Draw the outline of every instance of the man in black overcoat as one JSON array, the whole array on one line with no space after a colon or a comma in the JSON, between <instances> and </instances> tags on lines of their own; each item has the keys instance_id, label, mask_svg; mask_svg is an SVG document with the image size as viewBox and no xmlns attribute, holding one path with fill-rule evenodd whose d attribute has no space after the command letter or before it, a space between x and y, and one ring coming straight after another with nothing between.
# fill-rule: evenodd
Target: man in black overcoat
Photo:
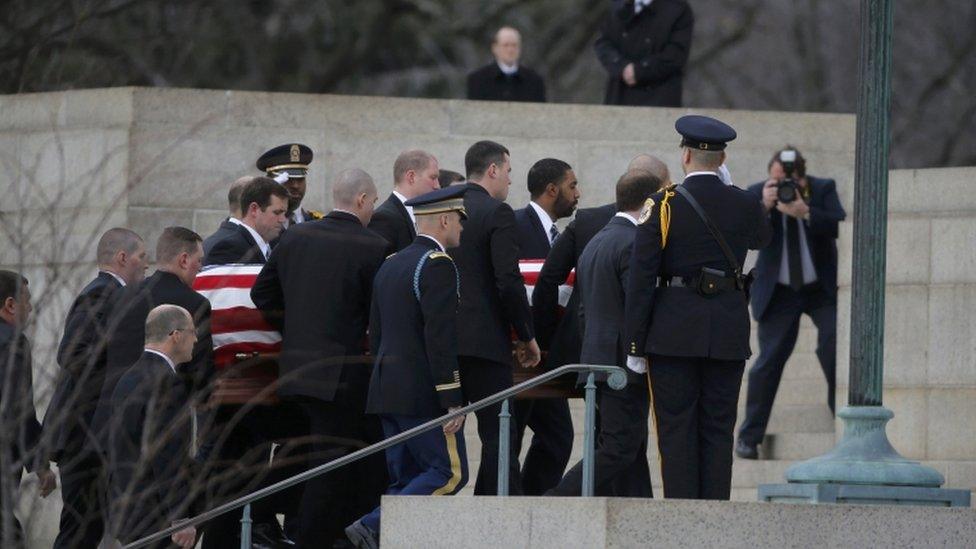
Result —
<instances>
[{"instance_id":1,"label":"man in black overcoat","mask_svg":"<svg viewBox=\"0 0 976 549\"><path fill-rule=\"evenodd\" d=\"M759 249L769 242L770 230L761 206L752 194L724 183L716 174L725 159L725 144L736 137L733 128L710 117L691 115L680 118L675 127L682 136L682 167L686 174L683 183L653 196L641 216L632 251L626 292L627 366L635 372L650 371L665 498L708 499L729 499L731 487L733 429L745 360L750 356L746 281L740 270L748 249ZM728 256L682 191L693 197L727 243Z\"/></svg>"},{"instance_id":2,"label":"man in black overcoat","mask_svg":"<svg viewBox=\"0 0 976 549\"><path fill-rule=\"evenodd\" d=\"M612 105L679 107L682 101L682 81L690 50L694 20L690 4L685 0L614 0L594 46L598 59L608 74L605 99L605 104Z\"/></svg>"},{"instance_id":3,"label":"man in black overcoat","mask_svg":"<svg viewBox=\"0 0 976 549\"><path fill-rule=\"evenodd\" d=\"M55 548L95 548L102 538L104 527L103 489L104 475L103 459L92 424L106 372L108 333L112 321L111 312L123 289L143 281L148 262L146 247L141 237L129 229L114 228L104 232L96 246L97 276L83 288L69 310L57 355L58 364L61 368L54 394L45 414L43 429L50 442L50 458L58 463L63 503Z\"/></svg>"},{"instance_id":4,"label":"man in black overcoat","mask_svg":"<svg viewBox=\"0 0 976 549\"><path fill-rule=\"evenodd\" d=\"M502 27L495 34L491 47L494 61L468 74L467 81L467 99L476 100L530 102L546 102L545 84L542 78L533 70L520 64L521 38L519 31L511 27Z\"/></svg>"},{"instance_id":5,"label":"man in black overcoat","mask_svg":"<svg viewBox=\"0 0 976 549\"><path fill-rule=\"evenodd\" d=\"M299 224L285 232L250 292L255 305L272 318L280 318L283 341L279 362L279 397L298 404L306 414L312 442L308 467L318 466L381 439L377 418L365 415L371 360L367 355L367 331L373 278L391 248L383 238L366 228L378 195L371 176L360 169L342 171L333 185L334 209L321 220ZM298 542L300 547L330 547L334 541L343 537L343 527L376 506L387 482L382 456L376 455L338 471L307 481L301 501Z\"/></svg>"},{"instance_id":6,"label":"man in black overcoat","mask_svg":"<svg viewBox=\"0 0 976 549\"><path fill-rule=\"evenodd\" d=\"M534 337L531 314L523 280L518 264L519 248L514 212L504 201L509 191L511 166L508 149L495 142L479 141L470 147L464 157L468 181L464 204L468 216L459 246L449 252L459 269L461 294L458 316L458 359L465 398L472 403L512 386L512 333L517 340L515 347L517 361L524 367L533 367L540 361L540 352ZM501 405L497 404L477 412L479 437L482 443L481 462L474 490L476 495L492 495L497 489L499 424ZM510 485L510 494L521 494L517 455L512 451L508 462ZM514 423L509 436L515 432Z\"/></svg>"}]
</instances>

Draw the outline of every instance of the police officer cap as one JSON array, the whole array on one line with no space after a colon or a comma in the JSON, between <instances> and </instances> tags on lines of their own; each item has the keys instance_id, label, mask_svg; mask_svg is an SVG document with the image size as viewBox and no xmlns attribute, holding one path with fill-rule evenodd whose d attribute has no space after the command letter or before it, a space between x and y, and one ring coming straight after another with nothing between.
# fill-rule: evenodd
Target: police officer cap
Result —
<instances>
[{"instance_id":1,"label":"police officer cap","mask_svg":"<svg viewBox=\"0 0 976 549\"><path fill-rule=\"evenodd\" d=\"M737 135L735 130L728 125L714 118L698 115L687 115L678 119L675 124L675 128L682 137L681 146L701 150L720 151L725 149L728 141L734 140Z\"/></svg>"},{"instance_id":2,"label":"police officer cap","mask_svg":"<svg viewBox=\"0 0 976 549\"><path fill-rule=\"evenodd\" d=\"M273 177L285 173L294 178L303 178L307 175L308 166L312 161L314 152L305 144L293 143L275 147L261 155L256 162L256 167Z\"/></svg>"},{"instance_id":3,"label":"police officer cap","mask_svg":"<svg viewBox=\"0 0 976 549\"><path fill-rule=\"evenodd\" d=\"M430 215L453 211L458 211L462 219L467 219L466 211L464 206L463 197L468 187L461 185L456 185L433 191L413 198L405 202L405 205L412 207L414 215Z\"/></svg>"}]
</instances>

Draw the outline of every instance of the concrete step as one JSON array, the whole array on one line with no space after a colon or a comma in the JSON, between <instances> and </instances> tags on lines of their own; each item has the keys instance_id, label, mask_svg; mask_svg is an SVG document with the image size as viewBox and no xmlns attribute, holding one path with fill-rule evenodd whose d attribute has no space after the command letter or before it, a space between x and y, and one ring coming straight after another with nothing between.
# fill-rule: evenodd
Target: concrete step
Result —
<instances>
[{"instance_id":1,"label":"concrete step","mask_svg":"<svg viewBox=\"0 0 976 549\"><path fill-rule=\"evenodd\" d=\"M760 448L760 456L765 459L784 460L798 460L807 459L827 453L835 446L835 433L817 433L797 432L795 433L783 433L767 434Z\"/></svg>"},{"instance_id":2,"label":"concrete step","mask_svg":"<svg viewBox=\"0 0 976 549\"><path fill-rule=\"evenodd\" d=\"M834 419L827 405L822 403L813 405L808 404L794 405L774 406L766 432L770 434L779 433L835 433Z\"/></svg>"},{"instance_id":3,"label":"concrete step","mask_svg":"<svg viewBox=\"0 0 976 549\"><path fill-rule=\"evenodd\" d=\"M760 484L784 482L786 470L797 461L793 460L751 460L736 458L733 463L733 470L732 485L734 489L756 488Z\"/></svg>"}]
</instances>

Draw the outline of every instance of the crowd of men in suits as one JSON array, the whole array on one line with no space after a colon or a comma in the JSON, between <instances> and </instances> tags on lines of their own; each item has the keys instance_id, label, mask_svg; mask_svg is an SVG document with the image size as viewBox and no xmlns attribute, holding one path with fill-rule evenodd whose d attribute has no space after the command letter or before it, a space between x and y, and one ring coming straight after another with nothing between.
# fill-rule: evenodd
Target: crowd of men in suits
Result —
<instances>
[{"instance_id":1,"label":"crowd of men in suits","mask_svg":"<svg viewBox=\"0 0 976 549\"><path fill-rule=\"evenodd\" d=\"M811 313L822 332L832 332L830 286L837 284L816 254L829 254L842 216L833 181L810 178L801 186L799 204L777 200L777 157L770 162L770 180L744 191L719 177L735 130L709 117L685 116L677 121L685 179L676 187L661 159L639 154L623 171L610 204L576 210L583 188L570 164L554 158L539 159L528 171L529 204L516 211L505 202L511 185L511 152L498 142L478 141L465 153L465 176L442 170L432 153L406 150L393 163L393 191L380 205L372 176L356 168L340 171L331 186L333 209L325 215L300 207L313 151L300 143L275 147L256 162L263 175L242 177L228 190L229 217L205 240L187 227L166 227L155 244L156 271L146 278L148 256L145 241L130 229L110 228L96 244L97 275L71 304L57 356L62 372L42 427L37 421L30 395L30 349L23 332L30 310L29 282L15 273L0 271L0 343L3 347L3 418L18 428L1 432L14 452L3 461L38 472L43 494L55 488L47 460L58 462L64 503L56 547L96 547L104 534L128 543L241 495L352 452L513 386L513 367L550 369L569 363L613 364L624 368L629 384L618 392L599 379L596 491L605 496L651 497L647 424L654 410L666 497L729 499L736 407L745 361L749 356L748 281L741 268L747 250L762 248L777 234L776 257L762 256L752 304L759 300L761 361L750 375L748 417L739 438L755 447L765 426L779 373L796 337L799 314ZM255 547L378 546L381 494L455 494L469 479L461 416L436 431L254 503L252 513ZM473 493L495 494L500 467L509 468L510 495L580 495L583 464L568 468L574 430L565 397L516 401L508 463L499 463L499 403L476 411L481 454ZM176 532L169 541L190 548L203 535L203 547L239 547L239 511ZM227 399L227 382L267 353L240 350L274 350L277 380L242 400ZM543 261L530 298L518 261ZM18 527L10 514L12 470L8 465L3 489L6 533ZM823 333L825 373L832 366L831 333ZM561 307L558 292L575 271L572 295ZM241 269L200 283L210 268ZM528 427L534 433L522 465L518 460ZM796 246L797 222L806 246ZM562 232L557 221L576 215Z\"/></svg>"}]
</instances>

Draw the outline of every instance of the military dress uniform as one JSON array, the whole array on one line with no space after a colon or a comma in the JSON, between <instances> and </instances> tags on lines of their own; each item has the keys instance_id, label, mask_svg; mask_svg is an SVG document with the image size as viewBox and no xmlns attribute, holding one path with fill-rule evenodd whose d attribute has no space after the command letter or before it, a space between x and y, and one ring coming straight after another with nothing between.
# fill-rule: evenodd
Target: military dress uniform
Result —
<instances>
[{"instance_id":1,"label":"military dress uniform","mask_svg":"<svg viewBox=\"0 0 976 549\"><path fill-rule=\"evenodd\" d=\"M256 162L257 169L263 171L266 175L279 183L284 184L291 179L306 179L309 166L313 159L313 151L306 144L292 143L278 146L271 149L262 154ZM294 224L322 219L326 215L322 212L317 210L307 210L298 206L288 213L285 228Z\"/></svg>"},{"instance_id":2,"label":"military dress uniform","mask_svg":"<svg viewBox=\"0 0 976 549\"><path fill-rule=\"evenodd\" d=\"M370 318L370 345L375 358L367 404L367 413L379 413L385 437L389 438L444 414L446 410L463 404L457 355L457 310L459 298L459 277L457 268L441 242L420 233L413 243L386 260L375 277ZM449 495L457 493L467 482L468 474L463 429L449 435L438 427L386 450L386 458L391 483L385 495ZM417 216L456 210L466 219L462 197L467 187L457 186L434 191L407 201ZM347 535L358 547L374 547L380 527L380 512L379 507L346 529Z\"/></svg>"},{"instance_id":3,"label":"military dress uniform","mask_svg":"<svg viewBox=\"0 0 976 549\"><path fill-rule=\"evenodd\" d=\"M732 447L738 397L745 361L750 356L749 339L750 326L744 278L733 269L742 264L748 249L764 247L771 235L761 205L752 194L724 184L715 172L691 172L681 186L693 196L726 241L738 264L732 267L721 246L680 190L673 186L651 197L645 206L636 233L631 256L625 305L628 365L637 357L647 356L658 438L664 493L666 498L729 499L731 484ZM687 115L675 123L684 147L702 150L724 150L726 142L735 138L734 129L714 119Z\"/></svg>"}]
</instances>

